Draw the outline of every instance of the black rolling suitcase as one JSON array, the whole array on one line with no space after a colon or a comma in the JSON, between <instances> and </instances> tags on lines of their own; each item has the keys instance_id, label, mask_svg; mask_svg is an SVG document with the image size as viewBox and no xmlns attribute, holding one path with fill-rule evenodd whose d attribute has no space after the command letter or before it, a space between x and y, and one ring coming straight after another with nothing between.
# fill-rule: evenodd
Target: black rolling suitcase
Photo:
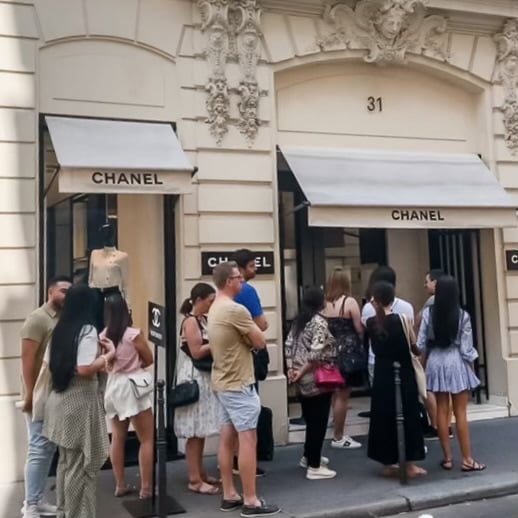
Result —
<instances>
[{"instance_id":1,"label":"black rolling suitcase","mask_svg":"<svg viewBox=\"0 0 518 518\"><path fill-rule=\"evenodd\" d=\"M257 461L272 461L274 456L273 420L273 414L270 408L262 406L257 427Z\"/></svg>"}]
</instances>

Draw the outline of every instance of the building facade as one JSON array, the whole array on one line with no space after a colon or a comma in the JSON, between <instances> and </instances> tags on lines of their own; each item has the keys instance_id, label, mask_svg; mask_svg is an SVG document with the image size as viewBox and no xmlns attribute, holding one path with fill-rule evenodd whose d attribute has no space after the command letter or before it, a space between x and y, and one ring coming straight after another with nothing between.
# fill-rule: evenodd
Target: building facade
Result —
<instances>
[{"instance_id":1,"label":"building facade","mask_svg":"<svg viewBox=\"0 0 518 518\"><path fill-rule=\"evenodd\" d=\"M389 262L399 274L398 292L417 306L423 303L422 278L427 268L440 266L458 276L464 301L474 317L484 388L480 398L498 401L518 413L518 277L513 270L518 250L518 90L518 5L513 0L141 0L0 0L0 391L0 443L7 446L0 469L0 483L21 479L25 445L23 420L14 405L20 396L19 330L26 315L42 300L46 278L53 273L85 274L90 249L102 246L96 233L103 222L116 224L118 247L129 254L129 293L136 324L147 330L149 301L167 306L168 327L174 335L179 304L198 280L209 280L210 266L237 248L248 247L258 252L259 274L255 282L269 322L270 377L261 387L263 402L274 409L277 442L288 441L288 390L283 371L282 336L295 311L303 285L323 283L328 269L338 265L350 268L355 296L361 299L368 275L376 264ZM115 182L112 170L88 186L73 171L86 167L76 155L69 164L64 157L82 139L80 130L91 121L116 121L114 140L127 122L172 126L187 160L197 169L187 188L152 186L154 176L131 177L131 169L151 167L148 163L127 166ZM160 375L170 377L175 364L175 339L170 337L168 347L159 351ZM54 120L78 124L68 141L53 130ZM91 172L108 165L102 162L89 164Z\"/></svg>"}]
</instances>

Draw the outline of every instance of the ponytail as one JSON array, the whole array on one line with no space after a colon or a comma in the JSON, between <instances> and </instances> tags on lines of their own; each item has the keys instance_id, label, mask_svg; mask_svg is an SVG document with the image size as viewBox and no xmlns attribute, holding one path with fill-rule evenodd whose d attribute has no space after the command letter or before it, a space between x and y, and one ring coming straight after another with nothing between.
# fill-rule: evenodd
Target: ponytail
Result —
<instances>
[{"instance_id":1,"label":"ponytail","mask_svg":"<svg viewBox=\"0 0 518 518\"><path fill-rule=\"evenodd\" d=\"M192 289L189 298L185 299L180 308L180 313L185 316L189 315L192 312L194 304L199 299L205 300L208 297L215 292L214 288L210 285L206 283L197 283Z\"/></svg>"},{"instance_id":2,"label":"ponytail","mask_svg":"<svg viewBox=\"0 0 518 518\"><path fill-rule=\"evenodd\" d=\"M187 297L183 302L180 308L180 314L184 315L185 316L189 315L192 312L193 308L193 304L191 299Z\"/></svg>"},{"instance_id":3,"label":"ponytail","mask_svg":"<svg viewBox=\"0 0 518 518\"><path fill-rule=\"evenodd\" d=\"M380 332L383 331L384 325L385 320L386 316L384 308L378 304L375 304L375 309L376 315L375 317L376 327Z\"/></svg>"},{"instance_id":4,"label":"ponytail","mask_svg":"<svg viewBox=\"0 0 518 518\"><path fill-rule=\"evenodd\" d=\"M376 312L375 322L377 331L382 335L386 334L384 327L386 316L384 307L385 308L393 304L395 293L394 286L388 282L382 281L374 284L372 288L373 294L374 304Z\"/></svg>"}]
</instances>

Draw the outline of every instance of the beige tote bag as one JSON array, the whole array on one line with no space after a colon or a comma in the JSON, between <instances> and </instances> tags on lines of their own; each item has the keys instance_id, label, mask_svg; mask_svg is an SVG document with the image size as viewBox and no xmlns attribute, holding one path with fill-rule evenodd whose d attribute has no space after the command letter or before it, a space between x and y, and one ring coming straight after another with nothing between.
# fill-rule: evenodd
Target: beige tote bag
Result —
<instances>
[{"instance_id":1,"label":"beige tote bag","mask_svg":"<svg viewBox=\"0 0 518 518\"><path fill-rule=\"evenodd\" d=\"M403 327L407 342L417 385L419 396L423 403L427 398L426 375L422 365L419 359L412 351L412 344L415 343L415 336L410 324L405 315L400 314L399 316Z\"/></svg>"}]
</instances>

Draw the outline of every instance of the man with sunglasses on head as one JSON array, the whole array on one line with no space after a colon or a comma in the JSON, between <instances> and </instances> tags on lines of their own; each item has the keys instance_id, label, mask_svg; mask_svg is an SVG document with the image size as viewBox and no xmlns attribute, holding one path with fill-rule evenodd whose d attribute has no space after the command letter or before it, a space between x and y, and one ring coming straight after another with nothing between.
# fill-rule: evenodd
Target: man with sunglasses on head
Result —
<instances>
[{"instance_id":1,"label":"man with sunglasses on head","mask_svg":"<svg viewBox=\"0 0 518 518\"><path fill-rule=\"evenodd\" d=\"M255 384L253 361L250 351L254 349L265 349L266 341L262 332L253 320L248 310L242 305L235 302L235 297L241 290L241 274L235 262L226 262L218 265L213 272L213 279L218 291L208 315L208 337L213 360L211 377L213 389L222 407L218 461L222 480L223 494L220 510L225 512L240 508L242 517L270 516L280 512L280 507L273 505L267 505L263 500L258 498L256 490L256 457L257 439L256 430L261 407ZM243 492L243 497L238 493L234 485L232 468L236 433L238 435L239 447L238 463Z\"/></svg>"}]
</instances>

